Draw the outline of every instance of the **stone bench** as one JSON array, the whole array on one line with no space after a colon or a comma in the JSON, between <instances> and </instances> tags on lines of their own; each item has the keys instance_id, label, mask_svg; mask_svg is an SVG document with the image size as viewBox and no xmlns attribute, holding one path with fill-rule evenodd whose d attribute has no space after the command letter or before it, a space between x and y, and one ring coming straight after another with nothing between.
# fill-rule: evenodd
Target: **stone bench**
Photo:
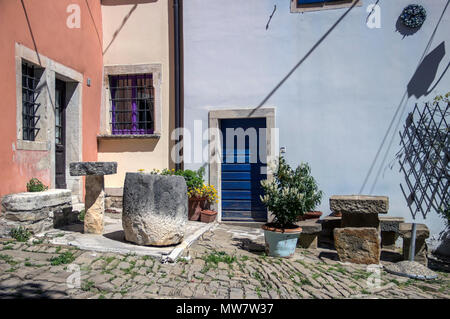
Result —
<instances>
[{"instance_id":1,"label":"stone bench","mask_svg":"<svg viewBox=\"0 0 450 319\"><path fill-rule=\"evenodd\" d=\"M317 220L304 220L306 221L301 221L294 223L302 228L302 232L300 234L297 244L298 247L308 249L318 249L318 237L322 230L322 224Z\"/></svg>"},{"instance_id":2,"label":"stone bench","mask_svg":"<svg viewBox=\"0 0 450 319\"><path fill-rule=\"evenodd\" d=\"M330 197L330 208L333 212L342 214L341 224L341 228L334 229L334 242L340 261L364 264L379 264L380 260L381 252L380 220L378 214L388 214L389 202L388 197L384 196L350 195L336 195Z\"/></svg>"},{"instance_id":3,"label":"stone bench","mask_svg":"<svg viewBox=\"0 0 450 319\"><path fill-rule=\"evenodd\" d=\"M333 245L334 243L334 229L336 228L340 228L341 226L341 217L330 216L326 216L318 221L322 226L322 230L319 235L319 239L318 237L319 242L329 245Z\"/></svg>"},{"instance_id":4,"label":"stone bench","mask_svg":"<svg viewBox=\"0 0 450 319\"><path fill-rule=\"evenodd\" d=\"M85 207L84 230L85 233L102 234L104 226L105 198L104 179L104 175L109 175L117 173L117 162L76 162L74 163L70 163L70 176L86 176L85 185Z\"/></svg>"},{"instance_id":5,"label":"stone bench","mask_svg":"<svg viewBox=\"0 0 450 319\"><path fill-rule=\"evenodd\" d=\"M21 226L27 229L34 234L42 233L53 228L58 228L69 224L74 223L78 220L78 214L72 212L72 195L70 190L64 189L53 189L40 192L27 192L7 195L2 198L2 213L0 217L0 237L9 237L10 230Z\"/></svg>"},{"instance_id":6,"label":"stone bench","mask_svg":"<svg viewBox=\"0 0 450 319\"><path fill-rule=\"evenodd\" d=\"M382 248L389 250L395 250L395 244L400 235L399 228L400 224L405 222L403 217L380 216L381 243Z\"/></svg>"},{"instance_id":7,"label":"stone bench","mask_svg":"<svg viewBox=\"0 0 450 319\"><path fill-rule=\"evenodd\" d=\"M426 240L430 234L428 227L424 224L416 224L416 235L415 252L415 256L414 260L426 266L428 262L427 253L427 247ZM399 233L403 240L403 260L409 260L410 250L411 245L412 227L412 223L401 223L399 226Z\"/></svg>"}]
</instances>

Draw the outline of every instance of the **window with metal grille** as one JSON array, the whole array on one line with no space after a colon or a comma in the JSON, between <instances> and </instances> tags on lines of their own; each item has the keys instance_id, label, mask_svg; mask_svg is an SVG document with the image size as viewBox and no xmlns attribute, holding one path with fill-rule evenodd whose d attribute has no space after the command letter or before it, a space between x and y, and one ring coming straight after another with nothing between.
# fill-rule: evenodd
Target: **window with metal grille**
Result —
<instances>
[{"instance_id":1,"label":"window with metal grille","mask_svg":"<svg viewBox=\"0 0 450 319\"><path fill-rule=\"evenodd\" d=\"M111 97L111 130L113 135L144 134L150 134L154 133L154 92L152 74L134 74L132 75L115 75L109 77Z\"/></svg>"},{"instance_id":2,"label":"window with metal grille","mask_svg":"<svg viewBox=\"0 0 450 319\"><path fill-rule=\"evenodd\" d=\"M37 98L39 94L37 87L39 80L37 77L37 71L34 65L23 62L22 65L22 120L23 140L34 141L39 130L37 126L40 116L36 114L41 103L36 103Z\"/></svg>"}]
</instances>

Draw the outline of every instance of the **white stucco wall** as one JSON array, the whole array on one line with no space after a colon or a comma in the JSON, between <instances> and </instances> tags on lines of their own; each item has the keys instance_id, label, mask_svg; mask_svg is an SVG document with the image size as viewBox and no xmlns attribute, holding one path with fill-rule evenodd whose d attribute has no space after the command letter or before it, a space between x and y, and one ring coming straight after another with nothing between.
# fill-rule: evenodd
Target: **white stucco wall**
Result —
<instances>
[{"instance_id":1,"label":"white stucco wall","mask_svg":"<svg viewBox=\"0 0 450 319\"><path fill-rule=\"evenodd\" d=\"M410 4L410 0L378 1L381 8L381 29L371 29L366 26L367 7L376 0L364 0L362 7L355 7L264 105L276 106L276 125L280 131L280 145L287 148L286 158L292 166L304 161L310 163L313 173L325 194L320 209L326 214L330 213L328 199L333 194L358 194L384 136L433 33L428 53L445 41L445 51L450 50L450 6L448 0L416 1L427 9L428 17L422 28L413 35L405 37L396 30L396 22L403 8ZM207 0L190 0L184 2L185 127L193 132L194 120L202 120L204 129L207 125L208 111L213 109L257 106L347 10L343 9L303 13L290 13L290 0ZM390 216L401 216L412 219L399 185L405 182L397 164L392 170L387 167L399 149L399 133L407 114L417 101L431 100L435 95L450 92L450 76L447 72L429 96L409 97L397 130L391 130L363 194L369 193L372 185L392 136L395 135L380 176L372 194L390 196ZM443 220L434 213L430 213L425 222L420 216L415 221L426 223L435 235L443 228ZM432 86L445 70L449 62L450 54L445 54L438 67ZM266 25L275 3L277 8L267 31ZM198 163L186 163L184 167L195 169L202 165ZM435 29L446 5L449 5L435 33ZM187 146L184 153L193 152ZM398 116L392 128L397 126Z\"/></svg>"}]
</instances>

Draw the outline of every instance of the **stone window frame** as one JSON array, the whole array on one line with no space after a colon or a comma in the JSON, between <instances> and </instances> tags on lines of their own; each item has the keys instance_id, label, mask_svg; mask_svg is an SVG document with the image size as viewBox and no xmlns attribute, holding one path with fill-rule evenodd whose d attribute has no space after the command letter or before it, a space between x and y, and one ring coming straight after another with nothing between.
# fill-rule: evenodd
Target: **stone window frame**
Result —
<instances>
[{"instance_id":1,"label":"stone window frame","mask_svg":"<svg viewBox=\"0 0 450 319\"><path fill-rule=\"evenodd\" d=\"M162 101L161 96L162 74L162 64L158 63L154 63L150 64L140 64L118 65L108 65L104 66L104 78L103 99L101 117L100 133L99 138L107 139L146 138L158 138L161 136L162 128ZM140 134L118 135L113 135L110 123L110 111L112 106L110 94L110 89L109 76L114 75L133 75L136 74L152 74L154 93L154 134Z\"/></svg>"},{"instance_id":2,"label":"stone window frame","mask_svg":"<svg viewBox=\"0 0 450 319\"><path fill-rule=\"evenodd\" d=\"M351 7L355 2L359 2L355 6L363 6L363 0L349 0L335 1L328 3L305 4L299 5L297 0L291 0L291 13L300 13L316 11L336 9L347 8Z\"/></svg>"},{"instance_id":3,"label":"stone window frame","mask_svg":"<svg viewBox=\"0 0 450 319\"><path fill-rule=\"evenodd\" d=\"M72 94L70 98L68 97L66 103L68 117L66 135L66 176L67 188L72 190L73 195L78 196L79 200L82 201L82 179L79 177L73 177L68 173L69 167L69 162L82 161L82 126L83 92L84 74L51 59L20 43L15 42L16 90L16 141L15 150L38 151L45 151L49 152L50 158L50 171L51 183L50 188L55 188L55 116L54 112L55 88L55 79L63 80ZM41 90L37 102L41 103L37 114L41 116L40 121L40 129L35 141L23 140L22 129L22 62L24 61L34 65L43 70L38 86Z\"/></svg>"},{"instance_id":4,"label":"stone window frame","mask_svg":"<svg viewBox=\"0 0 450 319\"><path fill-rule=\"evenodd\" d=\"M266 118L266 127L267 131L266 136L266 155L268 163L278 156L278 134L274 131L275 127L276 107L263 107L261 108L242 108L224 109L210 110L208 115L209 127L209 183L216 188L218 195L218 202L215 208L218 213L217 218L219 222L222 220L222 208L221 195L222 191L221 184L221 162L222 146L219 141L217 142L215 137L219 135L220 127L220 120L225 119L261 118ZM268 210L267 216L267 220L269 223L273 219L273 215ZM273 179L273 174L267 169L267 179Z\"/></svg>"}]
</instances>

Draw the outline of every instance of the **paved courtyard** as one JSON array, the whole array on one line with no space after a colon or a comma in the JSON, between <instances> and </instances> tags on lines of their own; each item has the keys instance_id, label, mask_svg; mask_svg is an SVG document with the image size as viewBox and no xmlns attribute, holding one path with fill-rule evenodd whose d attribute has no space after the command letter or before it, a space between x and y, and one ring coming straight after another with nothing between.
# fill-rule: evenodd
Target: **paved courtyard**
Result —
<instances>
[{"instance_id":1,"label":"paved courtyard","mask_svg":"<svg viewBox=\"0 0 450 319\"><path fill-rule=\"evenodd\" d=\"M382 270L377 274L376 269L372 271L363 265L344 264L338 261L335 251L326 249L310 250L298 249L294 257L289 259L272 258L264 254L264 238L260 229L226 224L219 224L211 230L205 233L190 247L176 263L162 263L153 257L128 254L108 253L80 250L74 247L53 245L48 237L32 243L22 243L4 240L0 242L0 298L108 298L243 298L247 299L262 298L445 298L450 298L450 279L448 271L438 271L438 280L424 282L391 275Z\"/></svg>"}]
</instances>

